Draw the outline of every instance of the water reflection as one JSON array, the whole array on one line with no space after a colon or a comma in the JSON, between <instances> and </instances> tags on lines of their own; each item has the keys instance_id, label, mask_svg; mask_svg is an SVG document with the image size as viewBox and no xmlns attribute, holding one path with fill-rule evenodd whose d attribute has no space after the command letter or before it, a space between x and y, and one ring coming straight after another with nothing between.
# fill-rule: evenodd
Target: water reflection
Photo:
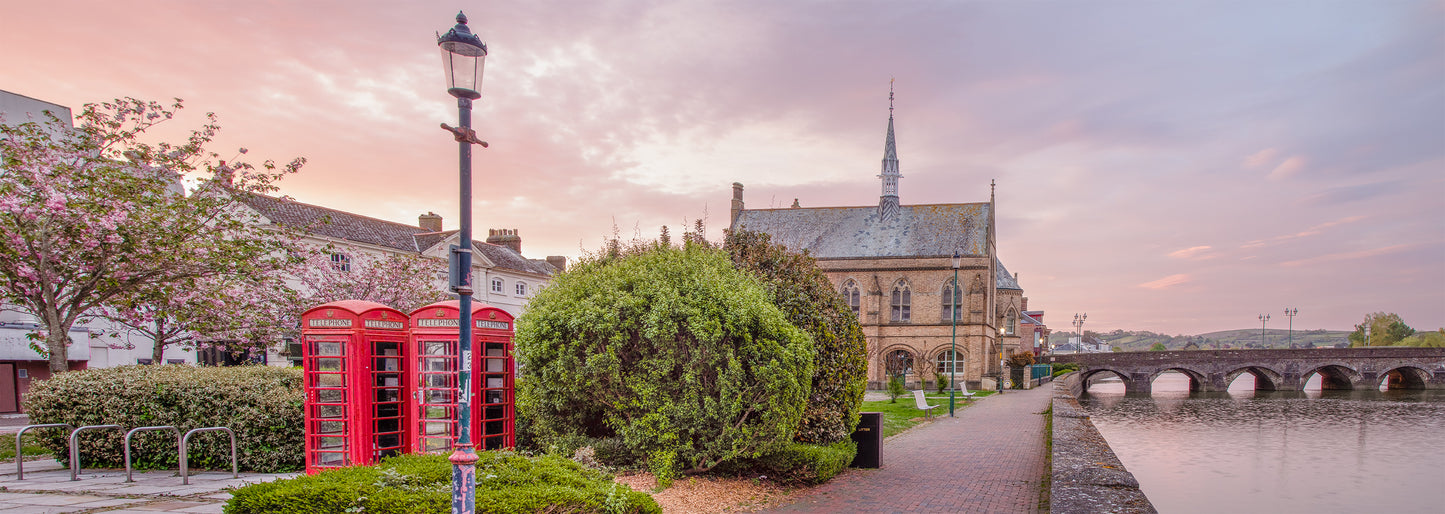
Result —
<instances>
[{"instance_id":1,"label":"water reflection","mask_svg":"<svg viewBox=\"0 0 1445 514\"><path fill-rule=\"evenodd\" d=\"M1091 384L1081 402L1127 468L1137 476L1142 488L1161 512L1295 512L1306 511L1337 512L1356 509L1407 512L1436 512L1445 501L1445 483L1439 471L1445 450L1445 391L1405 390L1361 390L1255 391L1252 377L1244 374L1227 392L1190 394L1186 376L1169 372L1155 380L1152 395L1125 395L1122 382L1106 380Z\"/></svg>"}]
</instances>

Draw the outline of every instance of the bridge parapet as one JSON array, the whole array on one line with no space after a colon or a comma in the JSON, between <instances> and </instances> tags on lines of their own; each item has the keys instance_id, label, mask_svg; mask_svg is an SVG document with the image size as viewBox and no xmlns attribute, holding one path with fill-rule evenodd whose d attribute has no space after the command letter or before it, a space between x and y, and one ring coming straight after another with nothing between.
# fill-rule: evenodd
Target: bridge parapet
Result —
<instances>
[{"instance_id":1,"label":"bridge parapet","mask_svg":"<svg viewBox=\"0 0 1445 514\"><path fill-rule=\"evenodd\" d=\"M1249 373L1255 377L1257 390L1302 390L1310 374L1321 374L1325 389L1363 389L1379 387L1383 381L1389 380L1389 387L1420 389L1445 389L1445 348L1391 347L1375 348L1268 350L1208 350L1069 354L1046 356L1043 360L1048 363L1076 363L1080 365L1085 389L1089 378L1100 373L1110 372L1121 377L1129 393L1149 393L1153 379L1164 372L1177 371L1189 376L1191 391L1225 391L1237 375Z\"/></svg>"}]
</instances>

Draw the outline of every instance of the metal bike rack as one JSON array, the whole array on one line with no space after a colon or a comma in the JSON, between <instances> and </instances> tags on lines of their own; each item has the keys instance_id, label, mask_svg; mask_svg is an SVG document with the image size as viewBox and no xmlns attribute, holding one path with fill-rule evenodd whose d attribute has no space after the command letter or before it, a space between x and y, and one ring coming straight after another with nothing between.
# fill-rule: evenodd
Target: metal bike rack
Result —
<instances>
[{"instance_id":1,"label":"metal bike rack","mask_svg":"<svg viewBox=\"0 0 1445 514\"><path fill-rule=\"evenodd\" d=\"M133 469L131 455L131 439L134 434L142 431L169 430L175 434L178 453L180 455L182 448L182 440L180 431L175 426L150 426L135 428L127 432L124 439L124 459L126 471L126 482L134 482L132 475Z\"/></svg>"},{"instance_id":2,"label":"metal bike rack","mask_svg":"<svg viewBox=\"0 0 1445 514\"><path fill-rule=\"evenodd\" d=\"M192 435L200 432L217 431L225 431L230 437L233 478L239 478L236 453L236 447L235 436L232 430L226 427L209 427L193 429L185 433L182 442L179 462L181 475L183 480L183 485L189 485L188 468L188 444L189 440Z\"/></svg>"},{"instance_id":3,"label":"metal bike rack","mask_svg":"<svg viewBox=\"0 0 1445 514\"><path fill-rule=\"evenodd\" d=\"M92 429L123 429L118 425L91 425L89 426L83 426L72 431L69 438L70 446L70 457L71 481L79 481L78 475L81 468L78 441L78 436L80 432Z\"/></svg>"},{"instance_id":4,"label":"metal bike rack","mask_svg":"<svg viewBox=\"0 0 1445 514\"><path fill-rule=\"evenodd\" d=\"M16 452L15 450L17 473L17 481L24 479L23 470L23 460L21 439L26 431L32 428L44 428L65 427L68 429L73 429L72 425L65 423L56 423L52 424L48 424L28 425L21 428L15 437L16 445Z\"/></svg>"}]
</instances>

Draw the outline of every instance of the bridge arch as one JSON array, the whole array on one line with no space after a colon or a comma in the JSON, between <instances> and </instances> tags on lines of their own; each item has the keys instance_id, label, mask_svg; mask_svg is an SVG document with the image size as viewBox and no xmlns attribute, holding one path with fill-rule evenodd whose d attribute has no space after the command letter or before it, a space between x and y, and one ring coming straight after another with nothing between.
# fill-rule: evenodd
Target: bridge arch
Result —
<instances>
[{"instance_id":1,"label":"bridge arch","mask_svg":"<svg viewBox=\"0 0 1445 514\"><path fill-rule=\"evenodd\" d=\"M1389 390L1412 389L1426 389L1431 376L1430 372L1415 366L1401 365L1384 371L1379 376L1379 382L1375 385L1375 389L1384 386Z\"/></svg>"},{"instance_id":2,"label":"bridge arch","mask_svg":"<svg viewBox=\"0 0 1445 514\"><path fill-rule=\"evenodd\" d=\"M1357 385L1364 385L1364 380L1361 372L1341 363L1330 363L1316 366L1300 375L1300 386L1302 390L1312 374L1319 374L1321 378L1321 390L1350 390L1355 389Z\"/></svg>"},{"instance_id":3,"label":"bridge arch","mask_svg":"<svg viewBox=\"0 0 1445 514\"><path fill-rule=\"evenodd\" d=\"M1177 372L1184 375L1189 378L1189 392L1199 392L1207 390L1207 374L1191 369L1183 367L1172 367L1160 369L1155 371L1149 376L1148 380L1152 391L1152 384L1157 378L1166 373L1173 372Z\"/></svg>"},{"instance_id":4,"label":"bridge arch","mask_svg":"<svg viewBox=\"0 0 1445 514\"><path fill-rule=\"evenodd\" d=\"M1256 366L1248 366L1236 369L1225 374L1224 379L1223 388L1227 390L1238 377L1246 373L1251 374L1255 380L1255 391L1272 391L1280 389L1283 385L1285 379L1283 374L1267 367L1254 365Z\"/></svg>"},{"instance_id":5,"label":"bridge arch","mask_svg":"<svg viewBox=\"0 0 1445 514\"><path fill-rule=\"evenodd\" d=\"M1091 381L1094 377L1111 374L1119 378L1125 385L1126 391L1134 390L1132 381L1127 373L1113 369L1096 367L1081 372L1080 383L1080 391L1087 392Z\"/></svg>"}]
</instances>

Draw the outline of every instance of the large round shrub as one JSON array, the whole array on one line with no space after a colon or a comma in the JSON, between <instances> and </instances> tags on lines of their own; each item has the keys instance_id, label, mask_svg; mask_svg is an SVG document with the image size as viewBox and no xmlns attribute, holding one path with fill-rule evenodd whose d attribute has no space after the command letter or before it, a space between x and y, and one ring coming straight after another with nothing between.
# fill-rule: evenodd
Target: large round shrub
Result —
<instances>
[{"instance_id":1,"label":"large round shrub","mask_svg":"<svg viewBox=\"0 0 1445 514\"><path fill-rule=\"evenodd\" d=\"M797 429L812 377L813 345L807 334L790 324L770 299L757 279L735 269L724 252L691 244L680 250L659 245L646 252L584 261L536 294L517 326L517 353L525 379L518 386L519 415L530 417L531 429L541 446L575 437L606 438L634 460L643 460L658 473L704 471L731 459L753 457L784 447Z\"/></svg>"},{"instance_id":2,"label":"large round shrub","mask_svg":"<svg viewBox=\"0 0 1445 514\"><path fill-rule=\"evenodd\" d=\"M64 372L32 386L26 398L32 424L67 423L75 427L106 424L120 425L124 430L96 430L80 434L81 462L87 467L123 467L123 431L145 426L175 426L183 433L195 428L226 426L236 434L238 464L241 469L262 472L296 471L304 467L303 442L304 438L302 372L298 369L257 366L227 367L196 367L185 365L143 365ZM142 469L178 467L175 436L167 431L146 431L134 435L132 452L135 467ZM188 459L192 468L230 468L230 439L223 433L202 433L191 437ZM68 433L62 430L44 430L35 432L60 461L68 463Z\"/></svg>"},{"instance_id":3,"label":"large round shrub","mask_svg":"<svg viewBox=\"0 0 1445 514\"><path fill-rule=\"evenodd\" d=\"M800 442L826 445L846 440L857 425L867 379L867 356L866 339L856 317L844 302L831 282L816 265L815 259L805 254L794 253L771 241L768 233L741 230L728 232L722 248L730 254L735 266L761 278L775 306L781 309L792 324L809 333L814 342L816 353L809 398L795 439Z\"/></svg>"}]
</instances>

